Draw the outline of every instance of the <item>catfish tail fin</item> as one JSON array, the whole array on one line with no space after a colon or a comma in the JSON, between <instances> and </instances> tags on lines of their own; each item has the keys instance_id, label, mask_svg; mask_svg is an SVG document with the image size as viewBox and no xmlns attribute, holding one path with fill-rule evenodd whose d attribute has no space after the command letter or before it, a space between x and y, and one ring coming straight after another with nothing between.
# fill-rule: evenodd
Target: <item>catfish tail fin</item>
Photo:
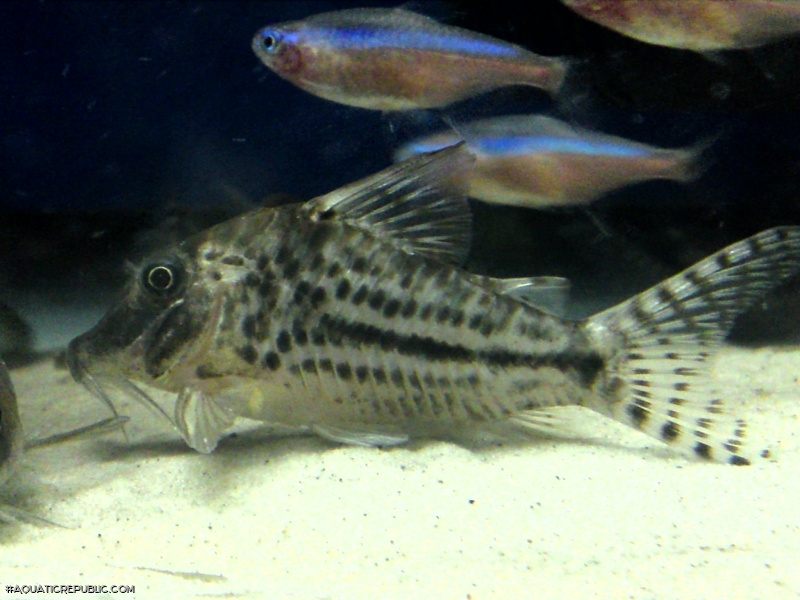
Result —
<instances>
[{"instance_id":1,"label":"catfish tail fin","mask_svg":"<svg viewBox=\"0 0 800 600\"><path fill-rule=\"evenodd\" d=\"M586 326L599 348L623 347L609 358L608 376L598 385L595 404L590 407L644 432L686 453L710 460L745 466L758 456L766 457L770 454L747 436L747 423L729 412L726 400L709 395L706 380L709 359L723 340L736 317L771 289L800 270L800 227L781 227L765 231L728 247L631 299L590 318Z\"/></svg>"}]
</instances>

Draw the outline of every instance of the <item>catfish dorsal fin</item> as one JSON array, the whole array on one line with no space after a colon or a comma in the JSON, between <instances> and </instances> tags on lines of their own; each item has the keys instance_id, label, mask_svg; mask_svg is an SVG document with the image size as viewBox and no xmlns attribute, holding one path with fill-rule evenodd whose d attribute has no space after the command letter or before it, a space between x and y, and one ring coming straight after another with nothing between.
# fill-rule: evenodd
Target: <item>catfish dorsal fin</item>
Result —
<instances>
[{"instance_id":1,"label":"catfish dorsal fin","mask_svg":"<svg viewBox=\"0 0 800 600\"><path fill-rule=\"evenodd\" d=\"M474 165L474 157L462 143L436 152L415 157L307 202L304 207L311 220L337 220L370 232L393 243L405 251L452 264L461 264L466 258L471 243L471 215L465 195L465 173Z\"/></svg>"}]
</instances>

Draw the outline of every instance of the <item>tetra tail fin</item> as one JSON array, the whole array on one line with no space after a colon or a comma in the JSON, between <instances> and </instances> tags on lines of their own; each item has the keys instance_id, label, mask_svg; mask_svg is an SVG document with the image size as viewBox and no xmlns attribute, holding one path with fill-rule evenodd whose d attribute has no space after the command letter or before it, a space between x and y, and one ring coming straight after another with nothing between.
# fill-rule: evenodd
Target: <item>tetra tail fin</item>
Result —
<instances>
[{"instance_id":1,"label":"tetra tail fin","mask_svg":"<svg viewBox=\"0 0 800 600\"><path fill-rule=\"evenodd\" d=\"M625 302L592 317L586 325L599 347L622 343L623 348L610 358L609 373L597 391L608 403L592 407L683 451L706 459L744 466L757 456L767 457L769 453L747 438L745 422L728 413L724 400L707 395L705 378L708 361L737 316L773 287L800 270L800 227L784 227L768 230L726 248L682 272Z\"/></svg>"},{"instance_id":2,"label":"tetra tail fin","mask_svg":"<svg viewBox=\"0 0 800 600\"><path fill-rule=\"evenodd\" d=\"M666 171L665 178L682 183L688 183L701 177L713 162L710 150L720 137L719 135L711 135L685 148L662 151L671 158L666 163L670 165Z\"/></svg>"},{"instance_id":3,"label":"tetra tail fin","mask_svg":"<svg viewBox=\"0 0 800 600\"><path fill-rule=\"evenodd\" d=\"M561 94L563 86L567 80L573 63L571 60L565 57L550 57L551 67L548 73L548 78L544 87L552 97L557 97Z\"/></svg>"}]
</instances>

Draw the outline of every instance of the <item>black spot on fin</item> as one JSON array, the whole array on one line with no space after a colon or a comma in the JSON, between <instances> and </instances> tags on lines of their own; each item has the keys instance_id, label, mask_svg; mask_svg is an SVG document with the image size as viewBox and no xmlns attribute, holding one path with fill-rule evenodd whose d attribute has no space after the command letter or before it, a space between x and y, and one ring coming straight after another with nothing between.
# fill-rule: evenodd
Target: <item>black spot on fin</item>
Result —
<instances>
[{"instance_id":1,"label":"black spot on fin","mask_svg":"<svg viewBox=\"0 0 800 600\"><path fill-rule=\"evenodd\" d=\"M376 174L309 201L303 206L313 220L339 220L391 241L404 250L451 264L461 264L465 259L471 244L471 216L468 203L464 195L463 173L472 167L475 159L462 143L436 152L413 158L383 170Z\"/></svg>"},{"instance_id":2,"label":"black spot on fin","mask_svg":"<svg viewBox=\"0 0 800 600\"><path fill-rule=\"evenodd\" d=\"M589 319L587 329L599 347L621 347L609 360L609 373L598 391L608 402L593 407L689 454L705 459L742 466L765 455L765 451L747 436L747 424L730 413L725 401L708 394L706 379L708 362L738 315L771 289L800 270L800 227L783 227L768 230L728 247L654 287Z\"/></svg>"}]
</instances>

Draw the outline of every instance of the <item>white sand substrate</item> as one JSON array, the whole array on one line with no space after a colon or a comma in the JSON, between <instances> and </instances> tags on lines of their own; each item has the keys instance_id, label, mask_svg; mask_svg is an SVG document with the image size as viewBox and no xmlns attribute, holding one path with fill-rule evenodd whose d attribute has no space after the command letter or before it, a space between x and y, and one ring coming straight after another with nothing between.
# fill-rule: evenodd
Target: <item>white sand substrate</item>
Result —
<instances>
[{"instance_id":1,"label":"white sand substrate","mask_svg":"<svg viewBox=\"0 0 800 600\"><path fill-rule=\"evenodd\" d=\"M526 444L467 448L448 442L420 441L387 450L337 446L317 438L248 432L225 440L211 456L188 449L167 424L137 405L121 407L131 418L127 442L121 433L30 451L1 499L64 526L0 524L0 585L132 585L135 594L94 594L92 598L463 599L511 598L776 599L800 597L800 352L798 348L724 349L714 365L715 388L743 404L741 411L752 423L752 432L771 444L776 458L745 468L690 461L640 434L581 409L574 409L577 439L544 439ZM12 372L28 437L35 438L109 416L107 410L50 360Z\"/></svg>"}]
</instances>

